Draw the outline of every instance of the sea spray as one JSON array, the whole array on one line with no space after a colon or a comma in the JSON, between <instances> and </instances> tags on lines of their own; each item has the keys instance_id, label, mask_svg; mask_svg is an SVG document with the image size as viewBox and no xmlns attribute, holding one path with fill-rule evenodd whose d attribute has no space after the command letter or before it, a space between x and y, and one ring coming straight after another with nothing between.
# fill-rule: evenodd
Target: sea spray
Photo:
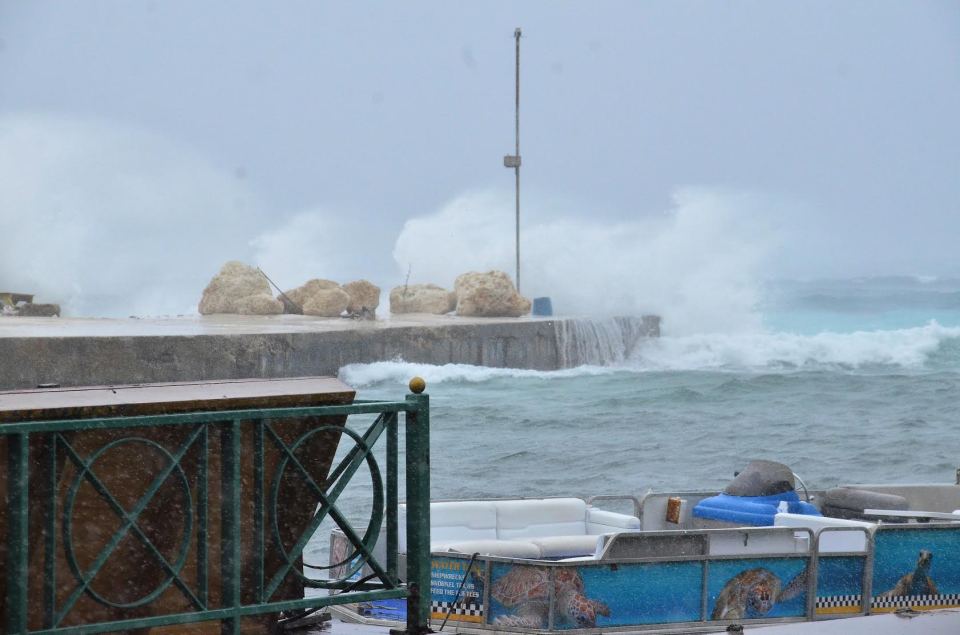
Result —
<instances>
[{"instance_id":1,"label":"sea spray","mask_svg":"<svg viewBox=\"0 0 960 635\"><path fill-rule=\"evenodd\" d=\"M411 280L451 285L455 276L467 270L512 269L512 207L508 191L493 190L461 195L442 208L408 220L397 237L390 222L371 228L356 216L316 203L303 210L266 211L242 171L219 165L192 148L140 127L76 117L6 114L0 117L0 203L6 246L0 254L0 267L11 290L37 293L39 300L61 302L67 315L115 317L194 313L203 287L225 261L237 259L261 266L285 288L312 278L371 279L385 290L402 283L410 270ZM735 192L690 188L677 191L674 206L663 213L641 213L627 221L605 220L587 206L573 202L554 203L535 193L527 196L522 230L525 295L552 295L557 314L595 316L664 314L668 333L750 330L756 327L757 275L772 241L762 222L757 197Z\"/></svg>"},{"instance_id":2,"label":"sea spray","mask_svg":"<svg viewBox=\"0 0 960 635\"><path fill-rule=\"evenodd\" d=\"M0 116L0 216L4 242L0 255L0 271L9 290L36 293L38 301L62 303L65 314L101 316L156 315L194 312L203 287L226 260L243 258L259 212L256 197L246 184L190 148L142 128L91 119L46 115L7 114Z\"/></svg>"},{"instance_id":3,"label":"sea spray","mask_svg":"<svg viewBox=\"0 0 960 635\"><path fill-rule=\"evenodd\" d=\"M764 202L754 194L687 187L676 192L673 207L660 215L638 215L629 221L604 220L585 208L564 214L539 199L530 200L521 233L522 292L528 296L551 295L557 315L603 316L657 314L664 317L664 333L747 332L760 328L760 317L754 308L759 300L759 278L765 258L777 240L763 221ZM500 269L513 274L513 214L508 193L489 189L460 196L435 213L407 220L393 250L398 273L412 271L411 280L449 285L462 271Z\"/></svg>"}]
</instances>

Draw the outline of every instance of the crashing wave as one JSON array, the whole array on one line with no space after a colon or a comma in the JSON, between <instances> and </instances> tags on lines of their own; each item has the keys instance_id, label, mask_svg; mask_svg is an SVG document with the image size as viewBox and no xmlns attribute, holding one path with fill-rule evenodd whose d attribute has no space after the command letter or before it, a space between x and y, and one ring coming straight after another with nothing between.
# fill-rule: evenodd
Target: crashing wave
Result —
<instances>
[{"instance_id":1,"label":"crashing wave","mask_svg":"<svg viewBox=\"0 0 960 635\"><path fill-rule=\"evenodd\" d=\"M339 375L349 384L359 387L388 383L404 384L414 375L423 376L430 383L476 383L506 378L541 379L604 375L617 372L698 371L747 371L766 372L820 370L906 371L955 369L960 367L960 327L944 327L935 322L916 328L845 333L823 332L812 336L787 333L711 334L630 339L630 326L611 320L591 321L582 319L558 328L558 337L563 340L563 358L569 367L557 371L493 368L461 364L434 365L408 363L401 360L344 366ZM625 341L633 341L632 345L619 344Z\"/></svg>"},{"instance_id":2,"label":"crashing wave","mask_svg":"<svg viewBox=\"0 0 960 635\"><path fill-rule=\"evenodd\" d=\"M718 334L665 337L644 342L629 361L632 366L646 370L699 370L726 369L747 370L844 368L859 369L874 367L894 367L906 369L927 368L949 342L960 337L960 327L943 327L934 321L924 326L893 330L859 331L848 333L824 332L813 335L786 333Z\"/></svg>"}]
</instances>

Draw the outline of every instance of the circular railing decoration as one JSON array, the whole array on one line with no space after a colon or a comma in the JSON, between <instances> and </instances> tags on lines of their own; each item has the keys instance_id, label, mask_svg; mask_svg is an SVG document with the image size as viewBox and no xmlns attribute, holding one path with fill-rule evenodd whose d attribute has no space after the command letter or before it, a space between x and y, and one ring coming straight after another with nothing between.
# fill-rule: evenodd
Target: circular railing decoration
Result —
<instances>
[{"instance_id":1,"label":"circular railing decoration","mask_svg":"<svg viewBox=\"0 0 960 635\"><path fill-rule=\"evenodd\" d=\"M333 580L319 580L305 576L295 564L284 546L279 527L278 503L280 483L289 464L291 455L295 456L296 450L313 435L325 432L342 433L352 438L357 449L366 456L364 458L369 470L373 492L373 500L370 519L362 538L362 542L371 553L379 536L383 515L384 500L383 483L380 470L370 447L357 432L343 426L326 425L311 430L299 437L292 446L287 446L287 450L277 467L270 494L270 513L273 537L277 549L288 568L308 586L319 588L334 588L351 577L367 563L368 559L361 551L353 545L353 551L340 560L326 565L315 565L302 560L303 566L318 571L346 571ZM328 493L323 491L324 497Z\"/></svg>"},{"instance_id":2,"label":"circular railing decoration","mask_svg":"<svg viewBox=\"0 0 960 635\"><path fill-rule=\"evenodd\" d=\"M152 440L140 437L129 437L109 442L88 458L79 470L68 491L63 512L63 535L65 556L69 567L76 579L87 594L103 605L122 609L138 607L152 602L177 579L187 559L194 519L191 492L187 476L179 463L167 449ZM148 451L159 453L166 463L162 471L170 470L160 483L154 478L153 482L157 487L151 496L145 499L146 491L133 510L125 509L94 474L93 466L106 452L122 446L144 446ZM142 543L158 566L167 570L168 574L157 587L135 600L124 602L111 600L93 588L93 581L124 538L131 533ZM120 526L102 548L92 564L88 573L83 571L77 559L73 531L73 520L76 497L84 480L92 480L91 485L120 518ZM174 477L184 498L185 519L179 547L174 562L170 564L159 550L139 527L136 521L170 477ZM148 541L156 554L146 545Z\"/></svg>"}]
</instances>

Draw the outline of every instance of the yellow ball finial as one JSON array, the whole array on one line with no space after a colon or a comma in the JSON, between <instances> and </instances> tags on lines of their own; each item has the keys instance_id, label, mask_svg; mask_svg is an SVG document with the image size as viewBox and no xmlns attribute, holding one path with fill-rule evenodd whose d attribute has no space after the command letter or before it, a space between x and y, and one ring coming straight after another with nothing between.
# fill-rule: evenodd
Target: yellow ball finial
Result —
<instances>
[{"instance_id":1,"label":"yellow ball finial","mask_svg":"<svg viewBox=\"0 0 960 635\"><path fill-rule=\"evenodd\" d=\"M410 391L416 394L422 394L426 387L426 382L422 377L416 376L411 379L409 383L409 387Z\"/></svg>"}]
</instances>

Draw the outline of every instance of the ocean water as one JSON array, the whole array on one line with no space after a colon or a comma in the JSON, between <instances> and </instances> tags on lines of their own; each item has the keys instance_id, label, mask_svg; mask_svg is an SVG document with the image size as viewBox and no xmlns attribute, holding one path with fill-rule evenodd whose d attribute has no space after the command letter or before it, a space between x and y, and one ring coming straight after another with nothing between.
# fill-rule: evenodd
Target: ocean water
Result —
<instances>
[{"instance_id":1,"label":"ocean water","mask_svg":"<svg viewBox=\"0 0 960 635\"><path fill-rule=\"evenodd\" d=\"M358 389L360 398L400 398L413 375L425 377L431 401L432 498L556 495L642 494L648 490L718 490L750 460L761 458L785 462L813 489L845 483L954 482L960 462L960 280L877 279L779 283L768 288L758 309L763 326L745 331L670 335L670 315L664 315L663 337L646 341L611 362L550 372L454 365L430 366L395 361L343 367L340 377ZM367 495L358 487L348 507L363 518Z\"/></svg>"}]
</instances>

